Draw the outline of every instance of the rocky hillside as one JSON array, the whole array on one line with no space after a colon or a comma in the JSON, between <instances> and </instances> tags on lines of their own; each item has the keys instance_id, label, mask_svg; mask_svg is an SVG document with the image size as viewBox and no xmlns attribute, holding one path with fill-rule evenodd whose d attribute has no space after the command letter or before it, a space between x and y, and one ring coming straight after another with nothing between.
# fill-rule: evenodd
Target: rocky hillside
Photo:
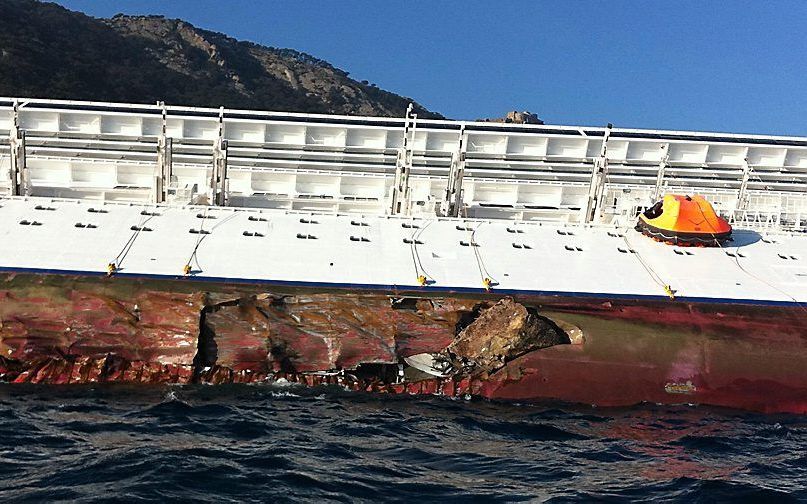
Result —
<instances>
[{"instance_id":1,"label":"rocky hillside","mask_svg":"<svg viewBox=\"0 0 807 504\"><path fill-rule=\"evenodd\" d=\"M223 34L200 29L184 21L156 16L116 16L110 19L95 19L54 4L27 0L0 0L0 95L149 103L162 100L172 104L292 111L389 116L402 116L411 99L385 91L371 84L350 79L348 73L310 55L289 49L279 49L236 40ZM420 117L441 117L416 104Z\"/></svg>"}]
</instances>

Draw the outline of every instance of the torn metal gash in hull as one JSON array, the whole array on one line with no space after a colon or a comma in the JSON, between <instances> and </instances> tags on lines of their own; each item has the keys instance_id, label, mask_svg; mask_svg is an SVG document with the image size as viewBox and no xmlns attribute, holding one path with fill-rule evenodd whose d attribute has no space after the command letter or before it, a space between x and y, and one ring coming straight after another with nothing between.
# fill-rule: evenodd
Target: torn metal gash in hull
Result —
<instances>
[{"instance_id":1,"label":"torn metal gash in hull","mask_svg":"<svg viewBox=\"0 0 807 504\"><path fill-rule=\"evenodd\" d=\"M490 295L476 298L392 298L386 295L337 292L266 293L249 286L227 286L184 282L21 274L4 276L0 289L0 345L3 379L14 382L65 383L123 382L166 383L294 382L312 386L332 384L363 391L458 396L471 395L507 400L557 399L607 406L628 405L646 401L661 403L703 403L772 412L807 413L807 380L802 363L807 362L805 314L778 307L720 306L679 302L661 303L526 297L515 300ZM423 353L454 360L445 377L430 376L406 365L405 358Z\"/></svg>"}]
</instances>

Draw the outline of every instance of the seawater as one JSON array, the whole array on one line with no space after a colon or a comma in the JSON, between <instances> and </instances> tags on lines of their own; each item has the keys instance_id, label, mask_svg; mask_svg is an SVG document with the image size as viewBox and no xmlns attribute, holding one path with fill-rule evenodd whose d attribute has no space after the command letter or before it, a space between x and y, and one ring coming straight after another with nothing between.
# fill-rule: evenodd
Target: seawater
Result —
<instances>
[{"instance_id":1,"label":"seawater","mask_svg":"<svg viewBox=\"0 0 807 504\"><path fill-rule=\"evenodd\" d=\"M621 410L551 404L527 405L438 398L392 397L346 392L331 388L311 389L263 385L217 386L75 386L57 387L0 385L0 499L9 502L72 501L318 502L395 501L402 502L668 500L684 502L762 500L781 502L807 500L807 416L764 415L694 406L666 407L648 405Z\"/></svg>"}]
</instances>

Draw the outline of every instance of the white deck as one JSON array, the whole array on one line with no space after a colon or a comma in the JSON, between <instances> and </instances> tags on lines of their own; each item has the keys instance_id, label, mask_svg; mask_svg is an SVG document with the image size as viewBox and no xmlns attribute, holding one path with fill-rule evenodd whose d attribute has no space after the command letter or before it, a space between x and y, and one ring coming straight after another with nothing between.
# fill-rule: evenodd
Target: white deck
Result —
<instances>
[{"instance_id":1,"label":"white deck","mask_svg":"<svg viewBox=\"0 0 807 504\"><path fill-rule=\"evenodd\" d=\"M487 275L495 281L495 292L638 298L667 298L663 285L670 284L678 300L788 304L807 302L807 236L783 233L761 235L754 231L736 230L733 244L724 248L681 248L656 242L630 229L601 226L492 220L317 214L292 211L113 203L31 197L0 197L0 269L7 271L41 271L104 274L110 261L118 264L118 275L153 276L198 280L268 282L324 286L351 286L391 289L482 292L482 279ZM431 281L427 287L418 287L417 276L423 274ZM194 272L184 278L183 267L190 262ZM211 234L191 233L203 229Z\"/></svg>"}]
</instances>

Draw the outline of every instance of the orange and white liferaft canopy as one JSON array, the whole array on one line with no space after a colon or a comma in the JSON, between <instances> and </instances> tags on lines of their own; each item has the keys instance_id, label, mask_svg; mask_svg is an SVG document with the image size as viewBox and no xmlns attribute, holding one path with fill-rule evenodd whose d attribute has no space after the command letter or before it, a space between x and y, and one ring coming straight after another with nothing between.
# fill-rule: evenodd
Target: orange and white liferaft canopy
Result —
<instances>
[{"instance_id":1,"label":"orange and white liferaft canopy","mask_svg":"<svg viewBox=\"0 0 807 504\"><path fill-rule=\"evenodd\" d=\"M715 246L731 237L732 229L726 220L717 215L712 206L706 199L698 195L692 196L668 194L660 201L640 215L636 229L648 236L667 242L682 245Z\"/></svg>"}]
</instances>

